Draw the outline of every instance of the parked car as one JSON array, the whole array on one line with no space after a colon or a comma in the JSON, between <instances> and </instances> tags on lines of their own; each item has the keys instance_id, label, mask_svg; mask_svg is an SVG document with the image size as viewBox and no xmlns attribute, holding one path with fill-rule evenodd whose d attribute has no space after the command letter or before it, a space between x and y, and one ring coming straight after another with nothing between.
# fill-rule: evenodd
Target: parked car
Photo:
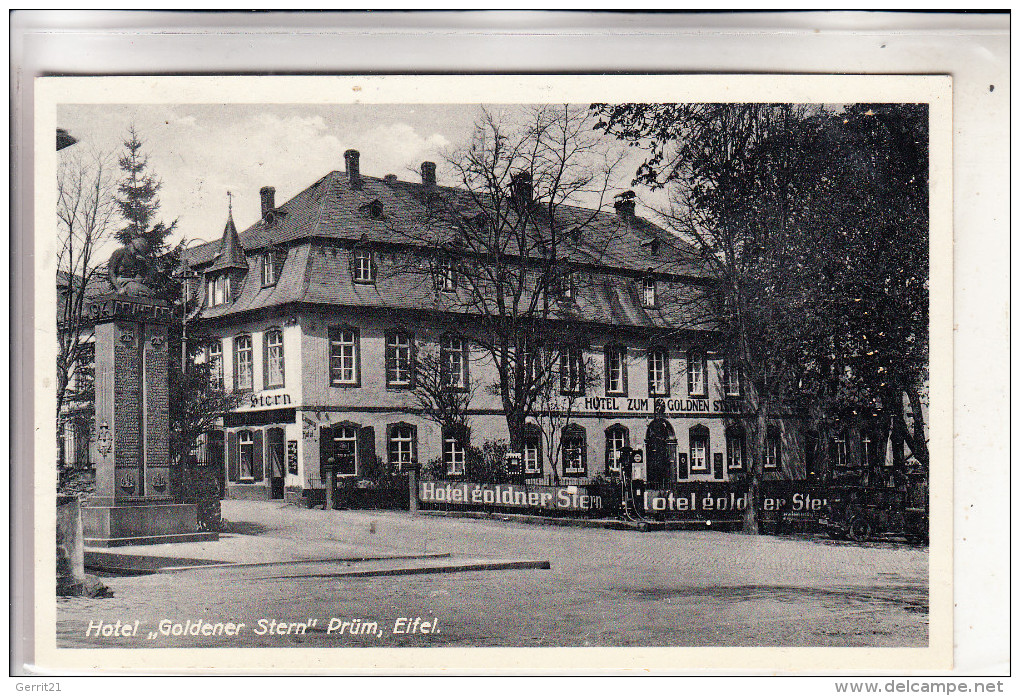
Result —
<instances>
[{"instance_id":1,"label":"parked car","mask_svg":"<svg viewBox=\"0 0 1020 696\"><path fill-rule=\"evenodd\" d=\"M829 492L826 508L819 520L819 526L835 539L848 539L858 542L881 536L902 536L910 543L922 544L928 542L928 494L927 475L922 472L907 474L905 490L896 488L853 486L834 487Z\"/></svg>"}]
</instances>

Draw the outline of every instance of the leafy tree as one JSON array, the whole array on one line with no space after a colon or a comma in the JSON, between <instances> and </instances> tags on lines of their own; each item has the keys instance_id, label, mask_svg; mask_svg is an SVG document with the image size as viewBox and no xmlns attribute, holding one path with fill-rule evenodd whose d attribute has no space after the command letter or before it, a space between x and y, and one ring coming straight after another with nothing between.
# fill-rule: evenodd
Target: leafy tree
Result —
<instances>
[{"instance_id":1,"label":"leafy tree","mask_svg":"<svg viewBox=\"0 0 1020 696\"><path fill-rule=\"evenodd\" d=\"M748 481L752 503L745 511L744 528L747 533L758 533L757 507L769 424L785 414L785 404L797 386L798 367L806 343L817 328L808 279L812 270L804 236L817 174L812 156L818 141L818 127L806 109L784 104L594 104L591 109L601 117L596 127L648 151L636 174L635 183L669 190L671 204L661 212L671 230L692 247L716 281L709 303L696 303L689 311L708 311L705 323L715 321L728 354L729 365L739 365L747 417L744 421L750 458Z\"/></svg>"},{"instance_id":2,"label":"leafy tree","mask_svg":"<svg viewBox=\"0 0 1020 696\"><path fill-rule=\"evenodd\" d=\"M871 435L883 453L891 437L895 463L901 467L903 444L923 467L929 465L923 412L928 365L928 141L927 110L924 105L861 105L826 114L820 150L826 153L823 186L818 186L814 206L819 211L813 227L815 248L826 251L818 257L813 289L825 329L804 357L806 392L823 407L819 418L825 426L845 414L868 408L878 414Z\"/></svg>"}]
</instances>

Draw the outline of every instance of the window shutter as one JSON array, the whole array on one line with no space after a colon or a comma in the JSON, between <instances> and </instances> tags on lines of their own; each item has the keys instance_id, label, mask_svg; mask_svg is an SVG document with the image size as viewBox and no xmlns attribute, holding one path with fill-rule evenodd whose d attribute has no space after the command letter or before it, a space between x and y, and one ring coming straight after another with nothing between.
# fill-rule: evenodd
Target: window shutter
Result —
<instances>
[{"instance_id":1,"label":"window shutter","mask_svg":"<svg viewBox=\"0 0 1020 696\"><path fill-rule=\"evenodd\" d=\"M286 376L285 372L286 356L283 333L282 329L279 330L280 336L280 374L281 378L279 387L284 387L286 383Z\"/></svg>"},{"instance_id":2,"label":"window shutter","mask_svg":"<svg viewBox=\"0 0 1020 696\"><path fill-rule=\"evenodd\" d=\"M628 387L628 351L626 347L619 348L621 363L623 395L629 394Z\"/></svg>"},{"instance_id":3,"label":"window shutter","mask_svg":"<svg viewBox=\"0 0 1020 696\"><path fill-rule=\"evenodd\" d=\"M648 350L646 357L648 383L647 387L649 397L654 396L656 393L654 382L654 372L653 367L656 350L654 347Z\"/></svg>"},{"instance_id":4,"label":"window shutter","mask_svg":"<svg viewBox=\"0 0 1020 696\"><path fill-rule=\"evenodd\" d=\"M262 352L263 358L262 362L263 382L263 388L268 390L269 382L269 375L270 371L269 366L269 360L268 345L271 332L267 331L262 334Z\"/></svg>"},{"instance_id":5,"label":"window shutter","mask_svg":"<svg viewBox=\"0 0 1020 696\"><path fill-rule=\"evenodd\" d=\"M395 355L393 345L392 345L394 338L393 334L387 333L385 337L386 344L384 354L386 383L388 385L393 383L395 377L394 372Z\"/></svg>"},{"instance_id":6,"label":"window shutter","mask_svg":"<svg viewBox=\"0 0 1020 696\"><path fill-rule=\"evenodd\" d=\"M236 432L229 432L227 438L228 479L232 482L237 482L239 478L239 452L238 437Z\"/></svg>"},{"instance_id":7,"label":"window shutter","mask_svg":"<svg viewBox=\"0 0 1020 696\"><path fill-rule=\"evenodd\" d=\"M319 461L319 477L322 482L326 480L325 466L330 455L330 448L332 443L331 438L331 428L328 426L322 426L319 430L320 454Z\"/></svg>"},{"instance_id":8,"label":"window shutter","mask_svg":"<svg viewBox=\"0 0 1020 696\"><path fill-rule=\"evenodd\" d=\"M253 462L252 466L253 472L253 477L255 481L262 481L264 477L263 434L262 430L253 430Z\"/></svg>"},{"instance_id":9,"label":"window shutter","mask_svg":"<svg viewBox=\"0 0 1020 696\"><path fill-rule=\"evenodd\" d=\"M409 346L408 356L409 354L409 372L408 383L409 388L414 389L416 385L416 344L412 333L406 334Z\"/></svg>"},{"instance_id":10,"label":"window shutter","mask_svg":"<svg viewBox=\"0 0 1020 696\"><path fill-rule=\"evenodd\" d=\"M274 259L273 261L275 277L278 282L282 274L283 267L287 258L288 254L287 250L283 249L275 251L273 255Z\"/></svg>"},{"instance_id":11,"label":"window shutter","mask_svg":"<svg viewBox=\"0 0 1020 696\"><path fill-rule=\"evenodd\" d=\"M366 466L374 466L375 450L375 436L374 427L370 426L366 426L359 429L358 433L357 452L357 472L359 476Z\"/></svg>"}]
</instances>

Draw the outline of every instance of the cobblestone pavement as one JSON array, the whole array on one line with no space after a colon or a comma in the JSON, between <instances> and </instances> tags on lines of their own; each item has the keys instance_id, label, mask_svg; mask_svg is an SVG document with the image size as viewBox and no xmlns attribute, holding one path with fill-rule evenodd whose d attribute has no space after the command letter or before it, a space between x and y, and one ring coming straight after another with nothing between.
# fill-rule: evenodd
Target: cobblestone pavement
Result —
<instances>
[{"instance_id":1,"label":"cobblestone pavement","mask_svg":"<svg viewBox=\"0 0 1020 696\"><path fill-rule=\"evenodd\" d=\"M407 515L396 512L310 510L268 502L224 501L224 517L257 548L284 543L371 549L393 553L449 552L456 556L548 559L552 568L357 578L325 578L321 564L291 564L285 573L259 567L212 569L104 579L116 595L109 599L70 599L58 601L58 644L65 647L387 646L924 646L928 635L928 550L890 543L856 545L806 537L781 538L706 531L638 532ZM89 624L118 622L139 622L139 636L86 636ZM246 623L237 635L186 635L200 621ZM420 617L431 632L403 633L393 631L399 619ZM281 635L268 630L273 619L287 624L315 621ZM165 636L158 630L161 622L169 627ZM174 636L176 623L186 634Z\"/></svg>"}]
</instances>

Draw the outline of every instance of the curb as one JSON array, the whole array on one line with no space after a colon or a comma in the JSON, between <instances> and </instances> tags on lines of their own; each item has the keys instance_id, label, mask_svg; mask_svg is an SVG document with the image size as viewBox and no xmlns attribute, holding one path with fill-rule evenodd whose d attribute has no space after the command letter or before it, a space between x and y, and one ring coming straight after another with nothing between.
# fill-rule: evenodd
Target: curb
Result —
<instances>
[{"instance_id":1,"label":"curb","mask_svg":"<svg viewBox=\"0 0 1020 696\"><path fill-rule=\"evenodd\" d=\"M340 571L332 573L273 576L259 578L263 580L280 580L302 578L370 577L464 572L496 570L523 569L551 569L550 561L530 560L518 560L516 561L497 561L470 563L442 566L429 566L377 569Z\"/></svg>"},{"instance_id":2,"label":"curb","mask_svg":"<svg viewBox=\"0 0 1020 696\"><path fill-rule=\"evenodd\" d=\"M273 566L321 563L350 563L375 561L447 558L452 554L445 552L410 554L337 557L257 562L234 562L212 559L197 559L178 557L165 557L142 555L117 554L100 550L85 550L85 568L113 574L128 575L139 575L192 570ZM119 564L108 563L116 560Z\"/></svg>"},{"instance_id":3,"label":"curb","mask_svg":"<svg viewBox=\"0 0 1020 696\"><path fill-rule=\"evenodd\" d=\"M417 514L444 517L478 519L538 525L608 529L648 532L653 531L713 530L723 531L739 526L740 522L694 520L654 521L641 522L613 519L562 518L506 513L496 513L473 511L459 511L425 510L420 509Z\"/></svg>"}]
</instances>

